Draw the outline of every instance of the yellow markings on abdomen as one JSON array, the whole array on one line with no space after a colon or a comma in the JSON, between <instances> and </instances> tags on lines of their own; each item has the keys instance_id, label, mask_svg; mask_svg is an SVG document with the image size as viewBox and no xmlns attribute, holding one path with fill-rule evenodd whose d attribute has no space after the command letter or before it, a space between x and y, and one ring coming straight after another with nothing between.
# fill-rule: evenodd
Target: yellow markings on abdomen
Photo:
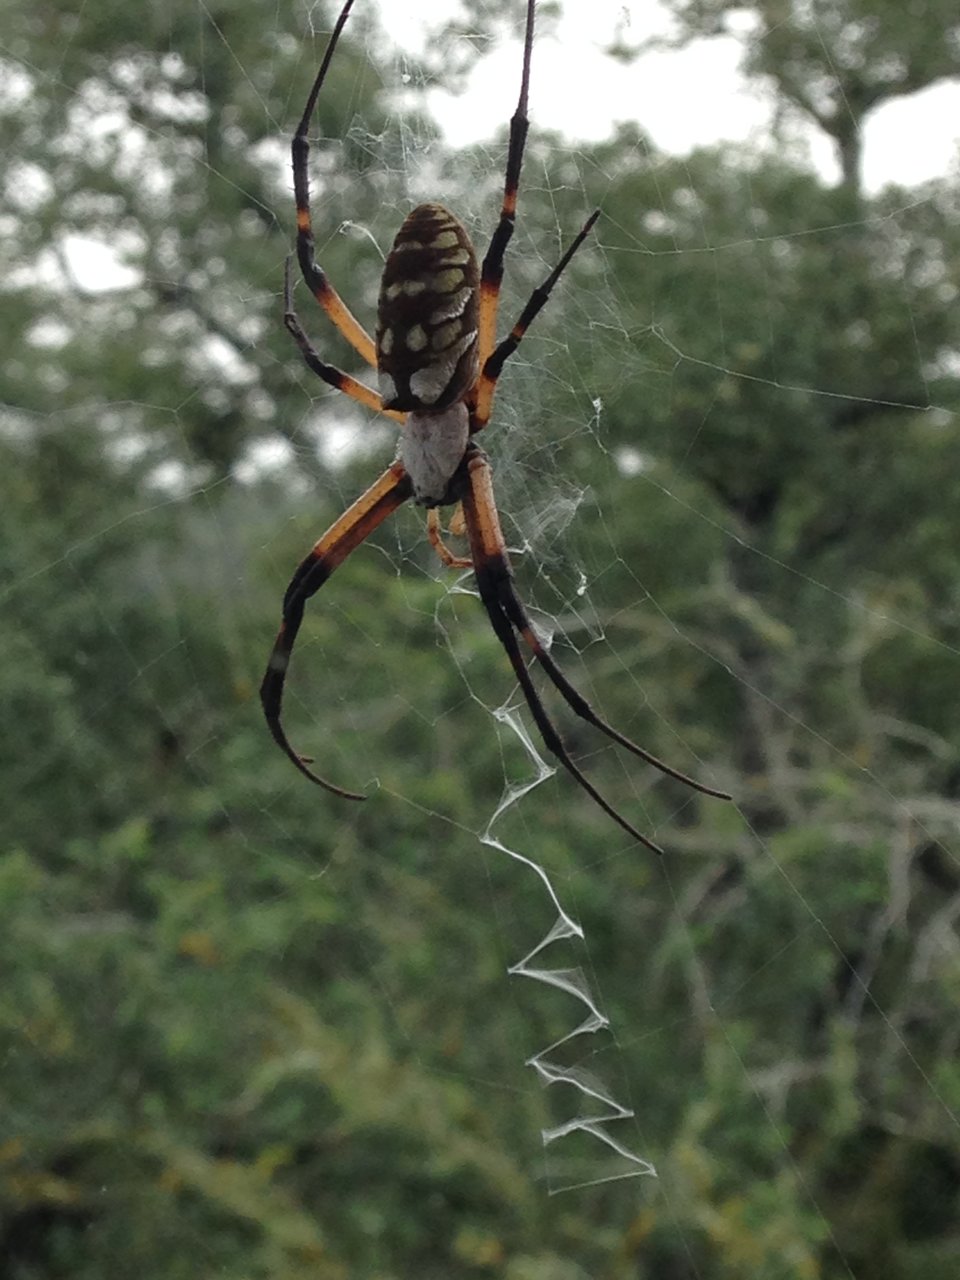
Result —
<instances>
[{"instance_id":1,"label":"yellow markings on abdomen","mask_svg":"<svg viewBox=\"0 0 960 1280\"><path fill-rule=\"evenodd\" d=\"M427 288L435 294L444 294L451 293L462 285L464 277L462 267L451 267L443 271L427 276L424 282Z\"/></svg>"},{"instance_id":2,"label":"yellow markings on abdomen","mask_svg":"<svg viewBox=\"0 0 960 1280\"><path fill-rule=\"evenodd\" d=\"M420 279L398 280L387 288L387 296L389 300L405 295L411 297L423 292L427 287L426 282Z\"/></svg>"},{"instance_id":3,"label":"yellow markings on abdomen","mask_svg":"<svg viewBox=\"0 0 960 1280\"><path fill-rule=\"evenodd\" d=\"M477 342L479 271L473 246L462 223L443 206L430 203L416 207L402 225L385 264L378 307L377 362L389 409L437 412L466 396L477 376Z\"/></svg>"},{"instance_id":4,"label":"yellow markings on abdomen","mask_svg":"<svg viewBox=\"0 0 960 1280\"><path fill-rule=\"evenodd\" d=\"M453 345L461 334L462 328L459 319L441 326L432 333L430 341L432 349L436 351L442 351Z\"/></svg>"}]
</instances>

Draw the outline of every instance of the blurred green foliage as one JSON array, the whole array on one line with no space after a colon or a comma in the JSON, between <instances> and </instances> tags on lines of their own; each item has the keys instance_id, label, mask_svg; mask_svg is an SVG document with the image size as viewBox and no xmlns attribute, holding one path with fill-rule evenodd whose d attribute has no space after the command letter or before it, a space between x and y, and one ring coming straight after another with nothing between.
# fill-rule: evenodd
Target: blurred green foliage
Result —
<instances>
[{"instance_id":1,"label":"blurred green foliage","mask_svg":"<svg viewBox=\"0 0 960 1280\"><path fill-rule=\"evenodd\" d=\"M529 778L530 760L489 710L511 696L507 665L475 599L433 562L418 513L404 510L352 559L309 608L289 689L291 734L331 778L372 792L358 807L306 786L268 741L255 694L286 579L307 546L390 456L389 434L363 421L301 368L278 320L280 280L293 224L285 148L328 29L326 8L285 11L181 0L159 7L45 5L5 14L0 459L0 1274L9 1279L407 1277L952 1280L960 1268L960 1114L957 813L960 802L960 450L957 367L958 181L865 195L848 149L841 184L825 184L783 145L662 157L632 125L596 147L565 147L534 124L504 306L511 315L592 205L604 209L598 229L506 374L489 445L519 581L567 670L616 724L662 756L730 787L736 807L689 796L560 715L566 738L599 786L667 847L662 863L633 848L567 777L553 777L508 811L495 834L544 865L587 937L537 958L585 972L614 1030L557 1051L595 1073L637 1116L610 1133L656 1163L661 1178L605 1182L552 1198L556 1184L589 1180L605 1153L570 1140L545 1180L539 1133L588 1105L562 1088L543 1091L524 1062L583 1016L568 997L506 976L554 923L540 881L479 841L505 785ZM372 315L382 245L430 175L483 240L495 217L502 147L448 157L428 116L395 109L398 76L369 13L358 2L315 122L314 208L323 262L362 315ZM943 77L950 6L884 7L868 40L860 5L833 4L829 39L859 55L823 64L801 18L747 56L796 109L815 88L834 103L853 82L909 92ZM76 236L108 244L129 275L85 289L72 264ZM683 39L722 30L729 5L681 5ZM331 422L370 440L333 464ZM334 360L353 361L315 311L309 322ZM881 74L906 28L908 77ZM846 96L856 126L884 95ZM468 24L496 23L502 6L471 6ZM777 16L757 2L757 40Z\"/></svg>"}]
</instances>

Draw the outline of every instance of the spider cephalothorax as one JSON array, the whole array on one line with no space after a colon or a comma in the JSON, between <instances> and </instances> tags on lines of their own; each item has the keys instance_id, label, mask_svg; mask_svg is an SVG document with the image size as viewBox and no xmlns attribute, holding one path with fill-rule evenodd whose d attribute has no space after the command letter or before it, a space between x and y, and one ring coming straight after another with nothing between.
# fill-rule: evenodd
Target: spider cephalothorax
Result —
<instances>
[{"instance_id":1,"label":"spider cephalothorax","mask_svg":"<svg viewBox=\"0 0 960 1280\"><path fill-rule=\"evenodd\" d=\"M496 508L489 462L471 438L489 422L497 379L564 270L589 233L599 213L593 212L551 273L533 293L508 335L497 345L495 334L504 255L513 231L520 170L528 125L527 104L534 24L534 0L528 0L519 104L511 120L503 197L499 220L480 268L463 224L440 203L421 204L405 218L386 261L380 289L375 343L347 307L316 262L309 203L307 131L332 55L354 0L347 0L341 11L291 146L297 215L297 256L305 283L339 332L378 374L379 393L323 360L310 342L294 310L289 262L285 280L285 322L309 367L328 384L402 424L396 461L323 535L297 569L284 597L282 622L261 686L261 702L274 739L303 774L333 793L352 799L365 798L322 779L290 745L281 722L284 680L306 602L348 556L400 505L411 498L429 509L428 534L439 556L447 565L473 568L480 597L496 634L504 648L546 746L587 793L629 834L659 853L659 847L624 818L595 788L567 751L534 686L520 647L521 639L574 713L623 747L666 774L707 795L728 799L727 793L708 786L667 765L608 724L572 686L539 639L514 588L512 571ZM462 522L469 541L469 559L456 558L443 543L436 508L462 503Z\"/></svg>"}]
</instances>

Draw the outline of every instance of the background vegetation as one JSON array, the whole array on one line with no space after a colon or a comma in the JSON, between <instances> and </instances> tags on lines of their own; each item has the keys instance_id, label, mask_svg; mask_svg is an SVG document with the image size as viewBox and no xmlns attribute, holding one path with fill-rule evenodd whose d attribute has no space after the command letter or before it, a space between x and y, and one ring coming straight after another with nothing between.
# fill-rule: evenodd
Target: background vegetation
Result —
<instances>
[{"instance_id":1,"label":"background vegetation","mask_svg":"<svg viewBox=\"0 0 960 1280\"><path fill-rule=\"evenodd\" d=\"M861 124L880 103L960 72L953 3L672 3L681 42L723 31L735 8L754 16L746 66L778 95L780 134L763 147L659 156L634 125L599 146L570 149L535 121L506 311L512 312L589 207L603 206L601 227L508 374L489 442L520 581L570 670L616 723L661 754L731 787L737 807L692 798L563 720L571 746L610 795L668 848L660 863L635 847L565 778L553 778L513 806L496 834L546 867L587 937L542 958L586 970L614 1031L566 1047L637 1112L616 1136L656 1163L661 1178L604 1183L552 1198L547 1190L597 1173L600 1148L568 1146L544 1181L539 1131L585 1105L558 1086L544 1093L524 1060L573 1026L572 1001L505 974L553 923L536 877L478 841L505 784L531 773L520 743L488 713L511 690L505 662L475 601L433 563L417 513L404 512L342 570L311 610L290 695L295 738L344 784L380 786L356 808L303 784L265 737L255 693L287 576L312 539L391 454L390 433L352 414L302 368L278 321L282 261L292 240L286 145L328 29L330 5L259 7L243 0L8 7L4 20L0 481L0 1275L14 1279L452 1276L952 1280L960 1267L960 948L960 569L959 178L867 196L858 176ZM382 246L416 198L442 192L483 240L496 207L503 144L446 156L411 73L399 111L400 68L359 2L316 120L316 219L324 263L361 313L372 316ZM843 181L825 184L790 144L801 117L836 145ZM78 236L105 243L124 269L85 289L72 250ZM470 49L452 26L432 49L430 74L459 73ZM473 4L466 29L490 32L512 5ZM327 351L351 359L304 304ZM515 88L496 84L497 112L505 120Z\"/></svg>"}]
</instances>

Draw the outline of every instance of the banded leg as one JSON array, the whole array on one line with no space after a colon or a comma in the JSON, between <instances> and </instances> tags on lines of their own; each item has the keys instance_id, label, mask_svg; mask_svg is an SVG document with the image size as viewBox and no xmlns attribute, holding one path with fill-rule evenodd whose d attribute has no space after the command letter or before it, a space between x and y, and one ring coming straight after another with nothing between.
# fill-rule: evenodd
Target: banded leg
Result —
<instances>
[{"instance_id":1,"label":"banded leg","mask_svg":"<svg viewBox=\"0 0 960 1280\"><path fill-rule=\"evenodd\" d=\"M296 342L308 367L330 386L342 392L356 401L401 423L405 420L405 413L385 409L381 395L338 368L324 361L311 343L302 327L293 305L290 261L288 257L285 266L284 289L284 323Z\"/></svg>"},{"instance_id":2,"label":"banded leg","mask_svg":"<svg viewBox=\"0 0 960 1280\"><path fill-rule=\"evenodd\" d=\"M729 800L729 794L698 782L661 761L607 723L565 677L537 637L513 585L511 569L495 505L490 467L478 449L468 463L469 485L463 504L478 588L493 627L506 652L545 744L577 782L624 830L654 852L663 853L658 845L630 824L593 786L569 755L538 694L523 659L517 635L525 641L572 712L622 746L666 774L710 796Z\"/></svg>"},{"instance_id":3,"label":"banded leg","mask_svg":"<svg viewBox=\"0 0 960 1280\"><path fill-rule=\"evenodd\" d=\"M396 461L324 534L297 568L285 593L283 605L283 619L260 688L261 704L273 738L302 774L334 794L356 800L364 800L364 796L328 782L310 769L311 758L299 755L290 744L282 724L282 702L285 679L307 600L320 589L337 567L396 509L412 495L412 485L402 465Z\"/></svg>"},{"instance_id":4,"label":"banded leg","mask_svg":"<svg viewBox=\"0 0 960 1280\"><path fill-rule=\"evenodd\" d=\"M471 419L471 432L475 433L483 429L489 421L496 384L506 360L517 350L529 326L545 305L557 281L589 234L600 214L599 208L593 212L549 276L534 291L509 334L497 346L483 364L476 386L476 404Z\"/></svg>"},{"instance_id":5,"label":"banded leg","mask_svg":"<svg viewBox=\"0 0 960 1280\"><path fill-rule=\"evenodd\" d=\"M524 149L529 126L528 107L530 68L533 44L535 0L528 0L527 5L521 84L517 106L510 122L509 138L503 197L500 217L481 267L478 352L481 368L493 351L496 340L496 321L505 252L514 230L519 182Z\"/></svg>"},{"instance_id":6,"label":"banded leg","mask_svg":"<svg viewBox=\"0 0 960 1280\"><path fill-rule=\"evenodd\" d=\"M297 256L304 280L316 300L340 333L369 365L375 368L377 362L374 342L340 297L316 261L310 208L308 163L309 155L308 130L331 59L354 0L347 0L339 15L292 142L292 162L297 222Z\"/></svg>"}]
</instances>

